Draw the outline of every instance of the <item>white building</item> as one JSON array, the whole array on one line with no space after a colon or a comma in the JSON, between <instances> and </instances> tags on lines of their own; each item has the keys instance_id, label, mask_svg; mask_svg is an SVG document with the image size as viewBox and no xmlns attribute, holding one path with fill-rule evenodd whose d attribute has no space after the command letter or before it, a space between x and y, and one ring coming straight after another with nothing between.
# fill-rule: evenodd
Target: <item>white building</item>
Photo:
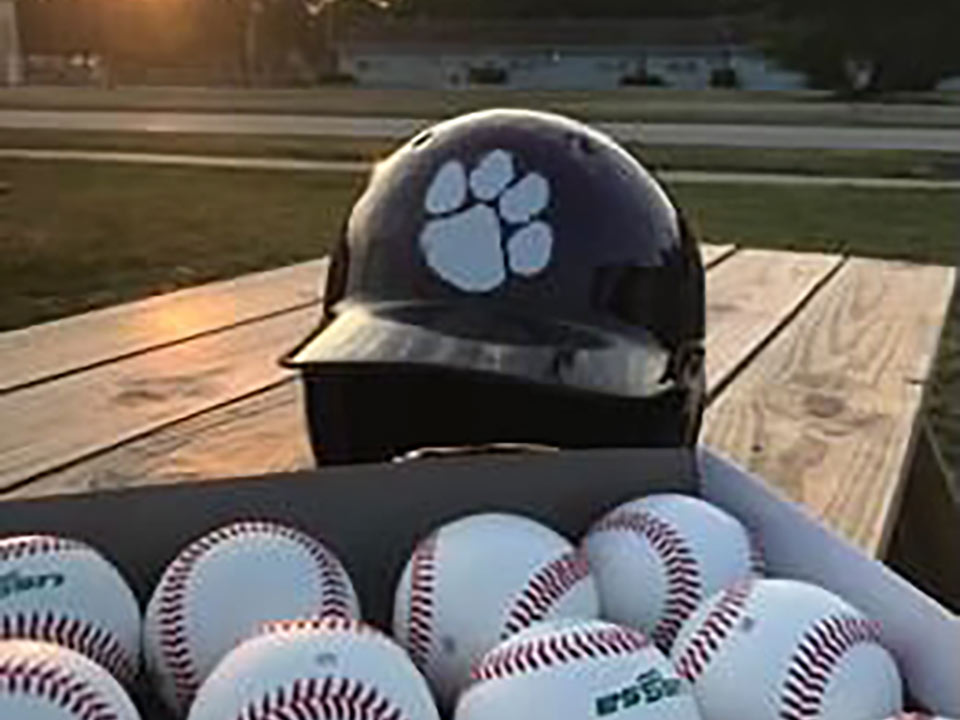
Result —
<instances>
[{"instance_id":1,"label":"white building","mask_svg":"<svg viewBox=\"0 0 960 720\"><path fill-rule=\"evenodd\" d=\"M780 68L755 47L756 22L749 18L726 18L663 20L587 20L583 19L508 21L468 21L384 18L365 18L339 29L338 70L355 78L362 86L452 88L491 85L522 89L605 89L633 83L662 84L671 87L697 89L720 85L735 78L740 88L758 90L804 88L805 76Z\"/></svg>"}]
</instances>

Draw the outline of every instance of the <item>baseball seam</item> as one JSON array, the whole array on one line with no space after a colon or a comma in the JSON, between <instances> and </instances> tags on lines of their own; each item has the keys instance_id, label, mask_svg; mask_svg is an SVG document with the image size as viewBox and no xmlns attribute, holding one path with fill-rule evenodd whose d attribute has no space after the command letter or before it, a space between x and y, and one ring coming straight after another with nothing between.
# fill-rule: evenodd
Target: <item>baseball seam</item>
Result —
<instances>
[{"instance_id":1,"label":"baseball seam","mask_svg":"<svg viewBox=\"0 0 960 720\"><path fill-rule=\"evenodd\" d=\"M602 519L596 524L589 534L610 531L630 531L643 537L658 557L663 567L666 584L666 595L661 616L650 634L655 644L665 652L671 646L684 621L696 610L702 598L702 587L698 563L693 552L680 532L664 519L648 510L616 512Z\"/></svg>"},{"instance_id":2,"label":"baseball seam","mask_svg":"<svg viewBox=\"0 0 960 720\"><path fill-rule=\"evenodd\" d=\"M596 659L626 655L638 652L650 646L650 641L640 632L624 627L615 626L595 629L572 630L558 634L532 638L492 650L472 669L472 680L476 683L523 674L584 659Z\"/></svg>"},{"instance_id":3,"label":"baseball seam","mask_svg":"<svg viewBox=\"0 0 960 720\"><path fill-rule=\"evenodd\" d=\"M321 630L333 632L348 632L365 635L370 634L375 636L382 637L382 633L377 629L361 621L346 617L331 616L272 621L263 624L261 629L263 634L295 632L306 630Z\"/></svg>"},{"instance_id":4,"label":"baseball seam","mask_svg":"<svg viewBox=\"0 0 960 720\"><path fill-rule=\"evenodd\" d=\"M425 670L429 658L433 625L434 597L436 581L436 563L437 537L435 532L419 543L415 549L411 561L411 583L407 621L407 650L413 662L421 671Z\"/></svg>"},{"instance_id":5,"label":"baseball seam","mask_svg":"<svg viewBox=\"0 0 960 720\"><path fill-rule=\"evenodd\" d=\"M590 575L590 568L585 554L580 551L571 551L564 554L539 569L529 580L513 603L507 615L501 639L505 639L535 622L544 619L556 603L575 586Z\"/></svg>"},{"instance_id":6,"label":"baseball seam","mask_svg":"<svg viewBox=\"0 0 960 720\"><path fill-rule=\"evenodd\" d=\"M138 662L125 651L116 637L109 632L83 619L57 614L52 611L27 613L22 612L0 616L0 639L28 639L53 643L76 651L97 662L121 680L127 682L135 678L138 672Z\"/></svg>"},{"instance_id":7,"label":"baseball seam","mask_svg":"<svg viewBox=\"0 0 960 720\"><path fill-rule=\"evenodd\" d=\"M131 681L138 673L138 658L132 657L124 650L118 638L108 631L91 623L87 620L57 614L50 610L46 612L34 611L30 613L21 612L0 617L0 638L20 638L49 642L70 648L87 656L100 664L124 682ZM49 535L31 535L7 539L0 543L0 561L12 561L39 555L71 552L96 553L95 549L80 541Z\"/></svg>"},{"instance_id":8,"label":"baseball seam","mask_svg":"<svg viewBox=\"0 0 960 720\"><path fill-rule=\"evenodd\" d=\"M206 553L222 543L246 535L257 534L281 537L294 542L304 549L316 564L322 580L320 613L344 617L349 615L348 581L341 565L320 543L300 531L273 523L258 521L243 521L220 528L193 542L173 562L161 582L157 613L157 623L159 627L159 646L174 683L177 700L183 707L188 706L198 689L201 682L191 654L187 626L186 594L193 570Z\"/></svg>"},{"instance_id":9,"label":"baseball seam","mask_svg":"<svg viewBox=\"0 0 960 720\"><path fill-rule=\"evenodd\" d=\"M291 718L298 720L405 720L405 714L374 687L354 679L326 677L297 679L253 701L237 716L236 720L287 720Z\"/></svg>"},{"instance_id":10,"label":"baseball seam","mask_svg":"<svg viewBox=\"0 0 960 720\"><path fill-rule=\"evenodd\" d=\"M819 716L820 706L833 672L845 654L855 646L866 643L879 644L880 638L879 624L858 616L848 615L833 615L818 620L803 635L791 659L781 693L780 717L784 720L804 720Z\"/></svg>"},{"instance_id":11,"label":"baseball seam","mask_svg":"<svg viewBox=\"0 0 960 720\"><path fill-rule=\"evenodd\" d=\"M724 591L720 598L695 631L687 640L685 645L678 654L675 664L678 674L693 683L703 672L720 646L721 642L728 636L741 616L755 585L754 579L748 579L734 584Z\"/></svg>"},{"instance_id":12,"label":"baseball seam","mask_svg":"<svg viewBox=\"0 0 960 720\"><path fill-rule=\"evenodd\" d=\"M93 548L81 542L72 539L43 535L32 535L8 539L0 543L0 561L14 560L33 555L71 551L77 551L96 552Z\"/></svg>"},{"instance_id":13,"label":"baseball seam","mask_svg":"<svg viewBox=\"0 0 960 720\"><path fill-rule=\"evenodd\" d=\"M42 698L62 708L77 720L118 720L119 716L94 685L65 668L42 660L19 659L0 662L0 694L16 695L21 694Z\"/></svg>"}]
</instances>

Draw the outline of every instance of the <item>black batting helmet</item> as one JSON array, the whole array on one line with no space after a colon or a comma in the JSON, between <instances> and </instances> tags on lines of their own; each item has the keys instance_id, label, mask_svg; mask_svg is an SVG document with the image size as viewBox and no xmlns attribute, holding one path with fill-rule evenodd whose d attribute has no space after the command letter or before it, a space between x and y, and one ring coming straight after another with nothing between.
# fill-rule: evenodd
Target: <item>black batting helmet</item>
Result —
<instances>
[{"instance_id":1,"label":"black batting helmet","mask_svg":"<svg viewBox=\"0 0 960 720\"><path fill-rule=\"evenodd\" d=\"M494 110L467 115L426 129L374 168L367 189L354 207L330 265L320 326L285 361L303 372L312 437L319 458L332 462L381 459L418 446L505 441L542 443L566 447L683 445L695 442L703 404L704 274L697 244L675 203L640 163L607 136L561 116L529 111Z\"/></svg>"}]
</instances>

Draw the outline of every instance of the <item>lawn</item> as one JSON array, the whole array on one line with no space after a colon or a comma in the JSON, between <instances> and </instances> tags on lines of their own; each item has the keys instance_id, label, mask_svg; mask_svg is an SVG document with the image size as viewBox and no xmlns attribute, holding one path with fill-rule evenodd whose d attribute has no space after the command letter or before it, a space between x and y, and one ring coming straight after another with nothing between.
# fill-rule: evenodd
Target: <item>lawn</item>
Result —
<instances>
[{"instance_id":1,"label":"lawn","mask_svg":"<svg viewBox=\"0 0 960 720\"><path fill-rule=\"evenodd\" d=\"M364 182L357 175L229 170L58 162L0 161L0 184L10 186L0 197L0 249L5 259L0 268L0 329L10 329L94 308L246 272L295 262L324 254L338 234L345 213ZM706 240L744 245L837 252L956 265L960 248L960 191L864 190L836 188L691 185L677 185L672 189ZM960 302L955 298L934 381L933 418L954 467L960 467Z\"/></svg>"},{"instance_id":2,"label":"lawn","mask_svg":"<svg viewBox=\"0 0 960 720\"><path fill-rule=\"evenodd\" d=\"M384 157L401 143L390 139L301 136L240 135L42 130L12 130L0 128L0 148L59 149L288 158L318 160L373 160ZM957 179L960 175L960 154L902 150L858 150L754 149L692 146L644 146L628 143L628 148L654 168L691 170L792 173L814 175L940 179Z\"/></svg>"},{"instance_id":3,"label":"lawn","mask_svg":"<svg viewBox=\"0 0 960 720\"><path fill-rule=\"evenodd\" d=\"M0 183L8 183L11 189L0 197L0 249L5 260L0 266L0 329L8 329L173 289L323 255L337 234L343 214L361 183L359 176L172 168L143 168L131 165L0 161Z\"/></svg>"},{"instance_id":4,"label":"lawn","mask_svg":"<svg viewBox=\"0 0 960 720\"><path fill-rule=\"evenodd\" d=\"M6 89L0 95L0 108L19 108L83 110L130 110L236 112L419 117L446 117L475 109L499 106L541 108L586 119L628 121L787 124L826 124L830 125L960 127L960 93L923 94L907 98L891 98L891 102L852 103L836 101L823 91L757 92L718 89L695 91L660 88L625 88L609 90L561 91L495 89L446 90L374 89L344 86L295 89L278 89L126 87L113 90L89 87L27 87Z\"/></svg>"}]
</instances>

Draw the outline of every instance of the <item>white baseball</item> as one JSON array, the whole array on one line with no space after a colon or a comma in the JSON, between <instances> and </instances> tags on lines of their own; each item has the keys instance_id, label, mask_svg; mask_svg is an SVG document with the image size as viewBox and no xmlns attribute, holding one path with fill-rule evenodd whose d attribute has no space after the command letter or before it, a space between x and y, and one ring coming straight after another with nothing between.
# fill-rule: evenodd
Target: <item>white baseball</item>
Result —
<instances>
[{"instance_id":1,"label":"white baseball","mask_svg":"<svg viewBox=\"0 0 960 720\"><path fill-rule=\"evenodd\" d=\"M749 576L758 570L759 556L745 528L736 518L699 498L675 494L657 494L622 504L608 513L590 528L582 542L596 581L602 618L639 629L650 636L662 650L668 651L681 625L706 597L738 580Z\"/></svg>"},{"instance_id":2,"label":"white baseball","mask_svg":"<svg viewBox=\"0 0 960 720\"><path fill-rule=\"evenodd\" d=\"M727 720L738 717L760 720L868 720L896 714L902 706L901 681L893 659L879 641L879 626L840 598L822 588L792 580L745 580L713 596L686 622L676 640L671 656L680 674L692 682L704 720Z\"/></svg>"},{"instance_id":3,"label":"white baseball","mask_svg":"<svg viewBox=\"0 0 960 720\"><path fill-rule=\"evenodd\" d=\"M599 603L586 560L566 539L544 525L524 517L502 514L480 514L459 519L440 528L419 544L405 568L396 591L393 622L394 634L432 684L442 710L451 708L457 693L469 679L471 666L500 641L538 620L567 617L596 617Z\"/></svg>"},{"instance_id":4,"label":"white baseball","mask_svg":"<svg viewBox=\"0 0 960 720\"><path fill-rule=\"evenodd\" d=\"M86 655L110 671L122 682L131 682L139 674L141 617L137 599L115 566L95 549L80 541L48 535L25 535L0 539L0 638L20 638L55 643Z\"/></svg>"},{"instance_id":5,"label":"white baseball","mask_svg":"<svg viewBox=\"0 0 960 720\"><path fill-rule=\"evenodd\" d=\"M538 623L508 639L486 654L474 669L473 684L460 696L454 720L528 720L532 718L585 718L610 717L619 720L699 720L700 716L688 683L679 676L663 654L640 631L595 620L566 619Z\"/></svg>"},{"instance_id":6,"label":"white baseball","mask_svg":"<svg viewBox=\"0 0 960 720\"><path fill-rule=\"evenodd\" d=\"M246 521L223 526L192 543L167 567L148 605L144 631L144 646L147 668L162 700L176 713L185 714L198 688L217 662L233 647L256 631L264 622L329 614L347 617L359 617L358 601L350 579L337 557L320 542L301 531L272 522Z\"/></svg>"},{"instance_id":7,"label":"white baseball","mask_svg":"<svg viewBox=\"0 0 960 720\"><path fill-rule=\"evenodd\" d=\"M202 686L190 711L189 720L279 720L283 718L355 718L359 720L440 720L426 682L401 648L379 631L352 620L328 617L317 620L289 621L269 625L263 633L246 641L228 654Z\"/></svg>"},{"instance_id":8,"label":"white baseball","mask_svg":"<svg viewBox=\"0 0 960 720\"><path fill-rule=\"evenodd\" d=\"M0 641L0 717L8 720L139 720L139 715L134 705L120 684L108 671L82 654L50 643L20 640Z\"/></svg>"}]
</instances>

